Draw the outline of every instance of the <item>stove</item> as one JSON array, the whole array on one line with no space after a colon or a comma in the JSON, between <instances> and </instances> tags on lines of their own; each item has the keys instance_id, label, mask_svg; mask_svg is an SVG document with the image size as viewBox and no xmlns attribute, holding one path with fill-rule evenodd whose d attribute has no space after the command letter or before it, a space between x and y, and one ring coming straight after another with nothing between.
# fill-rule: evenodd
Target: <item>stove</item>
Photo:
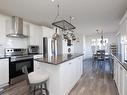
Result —
<instances>
[{"instance_id":1,"label":"stove","mask_svg":"<svg viewBox=\"0 0 127 95\"><path fill-rule=\"evenodd\" d=\"M15 56L20 55L27 55L28 53L27 49L23 48L8 48L10 49L5 49L5 55L11 56L12 54L12 56L17 55Z\"/></svg>"},{"instance_id":2,"label":"stove","mask_svg":"<svg viewBox=\"0 0 127 95\"><path fill-rule=\"evenodd\" d=\"M5 49L5 54L8 58L9 56L9 83L12 84L16 83L22 80L24 80L24 76L23 78L24 74L22 72L22 67L25 66L27 67L28 71L28 72L32 72L34 67L32 66L34 66L33 63L33 55L29 55L27 49L21 48L13 48L9 49Z\"/></svg>"}]
</instances>

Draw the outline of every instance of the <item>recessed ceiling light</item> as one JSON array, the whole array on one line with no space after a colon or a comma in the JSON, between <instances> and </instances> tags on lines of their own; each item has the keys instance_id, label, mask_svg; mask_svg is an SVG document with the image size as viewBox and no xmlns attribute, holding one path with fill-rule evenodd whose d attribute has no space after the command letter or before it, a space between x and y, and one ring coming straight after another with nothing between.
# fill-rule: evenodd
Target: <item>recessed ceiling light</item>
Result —
<instances>
[{"instance_id":1,"label":"recessed ceiling light","mask_svg":"<svg viewBox=\"0 0 127 95\"><path fill-rule=\"evenodd\" d=\"M76 19L74 18L76 17L71 17L72 20Z\"/></svg>"},{"instance_id":2,"label":"recessed ceiling light","mask_svg":"<svg viewBox=\"0 0 127 95\"><path fill-rule=\"evenodd\" d=\"M53 2L56 0L51 0Z\"/></svg>"}]
</instances>

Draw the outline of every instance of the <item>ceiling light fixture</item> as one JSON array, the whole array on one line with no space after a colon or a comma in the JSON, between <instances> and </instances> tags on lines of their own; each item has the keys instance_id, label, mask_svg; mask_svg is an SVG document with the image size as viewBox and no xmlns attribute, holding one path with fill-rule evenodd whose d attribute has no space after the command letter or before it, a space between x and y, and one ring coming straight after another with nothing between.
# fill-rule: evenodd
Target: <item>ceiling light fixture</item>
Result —
<instances>
[{"instance_id":1,"label":"ceiling light fixture","mask_svg":"<svg viewBox=\"0 0 127 95\"><path fill-rule=\"evenodd\" d=\"M56 0L51 0L53 2Z\"/></svg>"},{"instance_id":2,"label":"ceiling light fixture","mask_svg":"<svg viewBox=\"0 0 127 95\"><path fill-rule=\"evenodd\" d=\"M104 40L103 30L100 30L98 29L96 30L99 35L100 35L101 39L100 43L103 45L105 42L106 44L106 40Z\"/></svg>"},{"instance_id":3,"label":"ceiling light fixture","mask_svg":"<svg viewBox=\"0 0 127 95\"><path fill-rule=\"evenodd\" d=\"M57 8L57 14L55 18L53 23L51 24L57 28L61 29L63 33L63 38L68 41L69 40L75 41L76 39L74 32L74 28L75 29L77 28L71 24L71 23L74 18L75 17L70 16L69 18L70 22L67 21L63 19L64 20L56 21L60 15L59 13L60 9L60 5L58 3Z\"/></svg>"}]
</instances>

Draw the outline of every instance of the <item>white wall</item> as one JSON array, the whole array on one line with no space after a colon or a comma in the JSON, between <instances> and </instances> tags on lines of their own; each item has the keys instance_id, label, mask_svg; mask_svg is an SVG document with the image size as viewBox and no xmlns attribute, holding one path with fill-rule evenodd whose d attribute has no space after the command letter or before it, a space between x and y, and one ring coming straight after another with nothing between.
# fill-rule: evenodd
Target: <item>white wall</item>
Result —
<instances>
[{"instance_id":1,"label":"white wall","mask_svg":"<svg viewBox=\"0 0 127 95\"><path fill-rule=\"evenodd\" d=\"M92 56L91 44L91 40L94 39L101 38L99 36L94 34L95 35L89 35L85 36L84 34L84 44L85 42L84 47L84 52L85 58L91 58ZM116 33L109 33L111 34L108 33L106 34L104 34L104 38L108 38L109 41L108 46L109 48L110 44L115 43L117 43L117 40Z\"/></svg>"},{"instance_id":2,"label":"white wall","mask_svg":"<svg viewBox=\"0 0 127 95\"><path fill-rule=\"evenodd\" d=\"M76 40L74 43L74 53L83 53L83 31L80 30L82 29L76 29L75 34L77 39Z\"/></svg>"}]
</instances>

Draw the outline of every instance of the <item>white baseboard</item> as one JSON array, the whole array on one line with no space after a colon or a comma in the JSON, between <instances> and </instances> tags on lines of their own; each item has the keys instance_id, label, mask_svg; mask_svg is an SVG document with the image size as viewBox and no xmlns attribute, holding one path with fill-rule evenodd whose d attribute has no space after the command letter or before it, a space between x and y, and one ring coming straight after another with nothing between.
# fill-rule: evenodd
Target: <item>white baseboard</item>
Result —
<instances>
[{"instance_id":1,"label":"white baseboard","mask_svg":"<svg viewBox=\"0 0 127 95\"><path fill-rule=\"evenodd\" d=\"M7 83L0 85L0 89L4 87L10 85Z\"/></svg>"}]
</instances>

